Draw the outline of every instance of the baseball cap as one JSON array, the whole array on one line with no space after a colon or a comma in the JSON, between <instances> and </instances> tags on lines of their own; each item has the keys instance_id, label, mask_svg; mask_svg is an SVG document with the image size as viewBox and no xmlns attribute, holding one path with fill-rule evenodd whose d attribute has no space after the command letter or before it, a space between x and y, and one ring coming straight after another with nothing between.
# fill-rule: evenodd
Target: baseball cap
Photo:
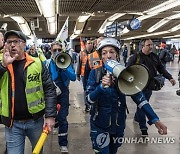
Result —
<instances>
[{"instance_id":1,"label":"baseball cap","mask_svg":"<svg viewBox=\"0 0 180 154\"><path fill-rule=\"evenodd\" d=\"M7 31L4 35L4 41L6 42L8 37L11 35L15 35L18 36L18 37L26 42L26 37L21 31L9 30L11 31Z\"/></svg>"}]
</instances>

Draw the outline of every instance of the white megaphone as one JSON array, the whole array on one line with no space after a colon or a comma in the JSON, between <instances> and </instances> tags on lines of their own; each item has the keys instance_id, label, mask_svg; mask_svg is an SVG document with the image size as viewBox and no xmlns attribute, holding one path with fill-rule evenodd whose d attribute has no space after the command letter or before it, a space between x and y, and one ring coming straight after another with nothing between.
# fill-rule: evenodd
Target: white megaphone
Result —
<instances>
[{"instance_id":1,"label":"white megaphone","mask_svg":"<svg viewBox=\"0 0 180 154\"><path fill-rule=\"evenodd\" d=\"M133 95L141 91L145 88L147 84L149 79L149 75L148 71L146 67L140 64L133 65L128 67L127 68L122 65L116 61L114 60L108 60L105 64L105 68L115 77L118 79L118 87L120 91L126 95Z\"/></svg>"},{"instance_id":2,"label":"white megaphone","mask_svg":"<svg viewBox=\"0 0 180 154\"><path fill-rule=\"evenodd\" d=\"M55 58L55 62L58 68L65 69L68 67L69 67L69 66L71 63L71 57L68 53L62 52L64 53L59 53Z\"/></svg>"}]
</instances>

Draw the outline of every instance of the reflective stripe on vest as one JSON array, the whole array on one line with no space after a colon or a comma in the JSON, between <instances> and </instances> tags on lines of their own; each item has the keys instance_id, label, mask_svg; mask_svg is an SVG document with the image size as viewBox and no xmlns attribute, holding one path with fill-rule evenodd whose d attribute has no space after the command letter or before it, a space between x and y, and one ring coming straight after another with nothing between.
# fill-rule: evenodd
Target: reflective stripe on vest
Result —
<instances>
[{"instance_id":1,"label":"reflective stripe on vest","mask_svg":"<svg viewBox=\"0 0 180 154\"><path fill-rule=\"evenodd\" d=\"M94 52L88 55L88 58L90 69L94 69L98 68L102 66L102 61L101 61L97 52L98 51L94 51Z\"/></svg>"}]
</instances>

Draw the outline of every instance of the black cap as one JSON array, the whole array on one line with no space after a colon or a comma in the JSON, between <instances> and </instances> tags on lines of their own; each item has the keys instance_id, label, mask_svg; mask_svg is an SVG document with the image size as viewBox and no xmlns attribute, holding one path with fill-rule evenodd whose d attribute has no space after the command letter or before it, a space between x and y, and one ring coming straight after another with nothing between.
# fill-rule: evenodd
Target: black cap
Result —
<instances>
[{"instance_id":1,"label":"black cap","mask_svg":"<svg viewBox=\"0 0 180 154\"><path fill-rule=\"evenodd\" d=\"M11 31L7 31L4 35L4 41L6 42L8 37L11 35L15 35L18 36L18 37L26 42L26 37L21 31L9 30Z\"/></svg>"}]
</instances>

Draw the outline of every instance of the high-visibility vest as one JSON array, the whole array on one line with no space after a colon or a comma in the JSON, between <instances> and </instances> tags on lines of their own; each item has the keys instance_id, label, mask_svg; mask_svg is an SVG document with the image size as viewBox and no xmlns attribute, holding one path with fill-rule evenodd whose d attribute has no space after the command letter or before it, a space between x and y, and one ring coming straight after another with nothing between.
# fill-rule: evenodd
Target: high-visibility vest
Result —
<instances>
[{"instance_id":1,"label":"high-visibility vest","mask_svg":"<svg viewBox=\"0 0 180 154\"><path fill-rule=\"evenodd\" d=\"M81 67L81 71L80 75L83 76L84 76L85 68L85 67L87 60L87 53L84 51L80 51L80 55L79 53L80 57L81 62L82 61L81 65L82 63Z\"/></svg>"},{"instance_id":2,"label":"high-visibility vest","mask_svg":"<svg viewBox=\"0 0 180 154\"><path fill-rule=\"evenodd\" d=\"M96 50L92 53L90 54L88 54L88 58L89 66L91 70L94 69L98 68L102 66L102 60L100 60L99 55Z\"/></svg>"},{"instance_id":3,"label":"high-visibility vest","mask_svg":"<svg viewBox=\"0 0 180 154\"><path fill-rule=\"evenodd\" d=\"M39 58L37 58L31 57L26 54L26 57L30 58L28 64L27 62L27 60L24 68L28 67L27 68L26 85L25 90L27 102L28 111L32 114L33 114L37 113L45 108L44 92L43 91L42 78L41 74L42 70L42 64ZM5 72L2 77L0 81L0 90L1 88L0 95L1 99L0 110L0 114L4 116L5 117L9 117L10 113L8 112L11 112L13 119L14 113L14 105L15 89L15 85L13 67L11 63L9 66L8 64L8 71ZM9 101L11 101L11 105L12 107L9 111ZM9 92L9 87L11 87L11 95ZM11 79L11 82L8 81ZM8 84L11 83L11 86ZM11 100L10 98L11 96Z\"/></svg>"}]
</instances>

